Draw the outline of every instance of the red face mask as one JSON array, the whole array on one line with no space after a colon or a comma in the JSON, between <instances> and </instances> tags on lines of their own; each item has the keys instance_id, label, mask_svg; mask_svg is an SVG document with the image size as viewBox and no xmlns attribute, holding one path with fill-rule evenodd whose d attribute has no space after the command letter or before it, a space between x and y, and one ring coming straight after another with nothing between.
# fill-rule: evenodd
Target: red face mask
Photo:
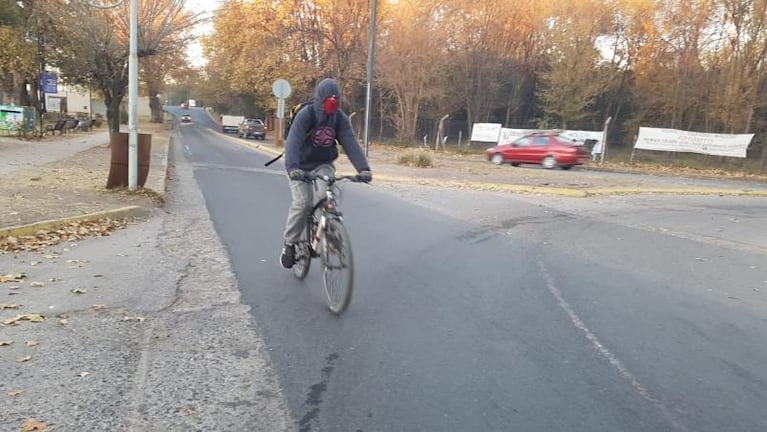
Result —
<instances>
[{"instance_id":1,"label":"red face mask","mask_svg":"<svg viewBox=\"0 0 767 432\"><path fill-rule=\"evenodd\" d=\"M337 112L339 103L337 97L338 96L333 95L326 98L323 103L323 109L325 114L329 116L333 115Z\"/></svg>"}]
</instances>

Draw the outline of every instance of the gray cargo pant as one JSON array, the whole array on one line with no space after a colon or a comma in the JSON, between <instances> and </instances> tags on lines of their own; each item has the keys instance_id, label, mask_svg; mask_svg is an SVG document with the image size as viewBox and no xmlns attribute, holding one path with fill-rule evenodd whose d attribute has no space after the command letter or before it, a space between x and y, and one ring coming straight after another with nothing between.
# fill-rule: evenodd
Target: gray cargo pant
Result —
<instances>
[{"instance_id":1,"label":"gray cargo pant","mask_svg":"<svg viewBox=\"0 0 767 432\"><path fill-rule=\"evenodd\" d=\"M292 198L292 203L289 209L284 236L285 243L294 244L300 241L305 228L305 223L307 214L316 202L324 196L327 186L325 182L319 181L313 183L309 182L289 180ZM333 165L324 164L309 172L314 175L320 175L335 176L335 169Z\"/></svg>"}]
</instances>

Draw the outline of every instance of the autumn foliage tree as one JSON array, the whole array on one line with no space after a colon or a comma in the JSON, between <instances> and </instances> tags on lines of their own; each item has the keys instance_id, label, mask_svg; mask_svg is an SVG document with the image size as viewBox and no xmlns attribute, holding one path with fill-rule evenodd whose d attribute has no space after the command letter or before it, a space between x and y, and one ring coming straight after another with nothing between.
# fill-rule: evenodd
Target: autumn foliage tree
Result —
<instances>
[{"instance_id":1,"label":"autumn foliage tree","mask_svg":"<svg viewBox=\"0 0 767 432\"><path fill-rule=\"evenodd\" d=\"M118 132L120 127L120 106L128 85L129 27L129 2L115 9L95 9L82 2L70 2L66 7L52 7L47 9L51 21L50 34L57 49L50 53L51 62L60 70L64 80L73 84L92 86L100 91L107 107L107 118L111 131ZM185 41L190 40L187 34L196 22L198 15L185 9L185 0L140 0L138 13L140 25L138 40L139 57L153 75L143 74L150 89L150 97L156 98L151 108L156 118L159 108L156 96L167 68L173 64L172 59L182 55ZM158 59L147 63L152 56Z\"/></svg>"},{"instance_id":2,"label":"autumn foliage tree","mask_svg":"<svg viewBox=\"0 0 767 432\"><path fill-rule=\"evenodd\" d=\"M454 128L468 133L474 122L499 122L508 127L548 126L597 129L611 116L618 138L629 144L639 126L669 127L706 132L740 132L767 129L764 119L767 86L765 70L767 0L699 0L664 2L653 0L435 0L379 1L374 91L376 108L394 128L397 140L409 144L434 130L436 120L449 113ZM291 81L297 99L307 98L317 79L331 75L342 83L353 107L361 106L370 12L368 1L350 0L273 1L225 0L215 17L215 32L205 42L210 61L207 73L222 94L250 93L265 110L275 108L269 85L278 77Z\"/></svg>"}]
</instances>

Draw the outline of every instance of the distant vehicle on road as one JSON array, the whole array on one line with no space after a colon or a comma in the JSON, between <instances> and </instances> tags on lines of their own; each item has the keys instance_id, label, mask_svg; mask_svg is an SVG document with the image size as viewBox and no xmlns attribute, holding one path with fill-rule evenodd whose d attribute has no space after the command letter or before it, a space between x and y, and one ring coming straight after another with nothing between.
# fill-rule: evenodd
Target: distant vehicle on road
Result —
<instances>
[{"instance_id":1,"label":"distant vehicle on road","mask_svg":"<svg viewBox=\"0 0 767 432\"><path fill-rule=\"evenodd\" d=\"M548 169L559 167L564 170L568 170L574 166L583 164L588 161L590 154L587 147L573 142L561 136L556 132L536 132L524 136L508 144L499 145L486 150L486 158L494 164L500 165L504 163L509 163L513 166L518 166L522 164L537 164Z\"/></svg>"},{"instance_id":2,"label":"distant vehicle on road","mask_svg":"<svg viewBox=\"0 0 767 432\"><path fill-rule=\"evenodd\" d=\"M260 119L246 119L238 126L238 136L242 138L248 138L252 137L256 139L264 140L266 136L266 130L264 122Z\"/></svg>"},{"instance_id":3,"label":"distant vehicle on road","mask_svg":"<svg viewBox=\"0 0 767 432\"><path fill-rule=\"evenodd\" d=\"M222 133L231 133L229 132L237 133L238 131L239 124L245 120L245 116L221 115Z\"/></svg>"},{"instance_id":4,"label":"distant vehicle on road","mask_svg":"<svg viewBox=\"0 0 767 432\"><path fill-rule=\"evenodd\" d=\"M195 99L189 99L188 102L188 106L191 107L196 107L197 105L197 103Z\"/></svg>"},{"instance_id":5,"label":"distant vehicle on road","mask_svg":"<svg viewBox=\"0 0 767 432\"><path fill-rule=\"evenodd\" d=\"M184 109L188 109L188 104L185 102L181 104L181 108Z\"/></svg>"},{"instance_id":6,"label":"distant vehicle on road","mask_svg":"<svg viewBox=\"0 0 767 432\"><path fill-rule=\"evenodd\" d=\"M191 116L188 114L183 114L181 117L181 122L183 123L187 123L191 122Z\"/></svg>"}]
</instances>

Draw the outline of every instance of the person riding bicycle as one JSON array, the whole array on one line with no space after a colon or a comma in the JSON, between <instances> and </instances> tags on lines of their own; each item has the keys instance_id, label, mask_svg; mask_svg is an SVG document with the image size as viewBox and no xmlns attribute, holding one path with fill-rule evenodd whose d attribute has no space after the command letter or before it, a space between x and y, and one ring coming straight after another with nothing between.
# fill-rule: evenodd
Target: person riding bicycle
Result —
<instances>
[{"instance_id":1,"label":"person riding bicycle","mask_svg":"<svg viewBox=\"0 0 767 432\"><path fill-rule=\"evenodd\" d=\"M324 183L320 182L314 185L305 181L306 174L335 176L335 168L333 163L338 157L337 142L341 145L348 158L360 176L360 180L368 182L372 180L371 170L352 128L348 115L338 108L341 98L339 87L333 79L325 78L317 85L312 103L305 106L295 115L287 136L285 148L285 165L288 175L292 198L292 203L289 209L284 234L284 245L280 258L281 265L286 268L291 268L295 262L295 244L299 242L305 229L306 216L313 206L314 200L313 188L321 197L325 192Z\"/></svg>"}]
</instances>

